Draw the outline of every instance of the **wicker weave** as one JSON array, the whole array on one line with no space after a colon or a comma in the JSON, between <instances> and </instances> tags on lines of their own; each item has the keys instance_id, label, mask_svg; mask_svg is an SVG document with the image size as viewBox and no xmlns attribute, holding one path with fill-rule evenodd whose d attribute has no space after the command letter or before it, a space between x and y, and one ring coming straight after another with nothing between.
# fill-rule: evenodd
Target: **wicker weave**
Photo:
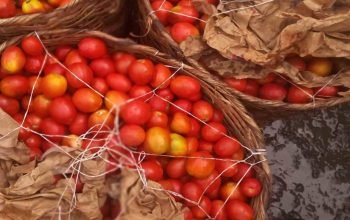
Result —
<instances>
[{"instance_id":1,"label":"wicker weave","mask_svg":"<svg viewBox=\"0 0 350 220\"><path fill-rule=\"evenodd\" d=\"M72 28L85 29L102 30L119 34L123 33L126 17L126 11L124 8L126 1L124 0L73 0L68 5L62 8L57 8L52 11L45 13L38 13L26 15L22 15L4 19L0 19L0 43L13 37L30 33L34 31L38 31L60 29ZM113 29L109 28L113 25Z\"/></svg>"},{"instance_id":2,"label":"wicker weave","mask_svg":"<svg viewBox=\"0 0 350 220\"><path fill-rule=\"evenodd\" d=\"M37 32L46 46L51 49L63 44L76 44L82 38L88 36L95 36L104 40L107 44L111 51L123 51L132 53L139 57L146 57L160 63L174 67L183 67L182 73L195 77L200 80L204 93L207 99L212 102L215 106L223 111L225 115L225 123L229 129L230 133L236 136L240 142L251 149L260 149L264 144L262 134L260 130L255 122L246 111L242 104L228 91L226 85L215 79L210 75L197 70L190 66L171 58L167 55L162 53L155 49L147 46L137 44L131 40L116 38L110 35L96 31L87 31L61 30L46 32ZM259 164L254 167L257 173L258 178L262 181L264 188L259 197L253 199L252 204L256 214L256 219L261 220L266 219L265 209L269 196L271 180L269 167L265 157L262 155L256 155L253 157L255 161L266 161ZM0 45L0 54L8 45L18 44L22 37L16 37Z\"/></svg>"}]
</instances>

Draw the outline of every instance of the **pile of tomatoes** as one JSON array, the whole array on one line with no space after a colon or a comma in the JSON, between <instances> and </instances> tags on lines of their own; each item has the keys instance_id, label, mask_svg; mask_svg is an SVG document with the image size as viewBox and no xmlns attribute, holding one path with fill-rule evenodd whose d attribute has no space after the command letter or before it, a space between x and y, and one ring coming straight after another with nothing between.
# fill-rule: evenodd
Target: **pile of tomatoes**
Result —
<instances>
[{"instance_id":1,"label":"pile of tomatoes","mask_svg":"<svg viewBox=\"0 0 350 220\"><path fill-rule=\"evenodd\" d=\"M263 99L277 101L285 101L289 103L301 104L313 102L315 96L317 98L325 98L336 97L340 89L338 86L329 86L310 88L298 85L291 84L287 77L282 77L274 73L270 73L268 76L262 79L243 79L227 78L223 80L231 87L246 94ZM327 76L333 73L333 64L331 60L326 58L315 58L303 59L298 56L290 56L285 60L288 62L301 72L308 71L316 75L323 77Z\"/></svg>"},{"instance_id":2,"label":"pile of tomatoes","mask_svg":"<svg viewBox=\"0 0 350 220\"><path fill-rule=\"evenodd\" d=\"M15 0L0 0L0 19L3 18L8 18L23 14L29 14L47 12L53 10L53 9L58 7L62 7L70 3L71 0Z\"/></svg>"},{"instance_id":3,"label":"pile of tomatoes","mask_svg":"<svg viewBox=\"0 0 350 220\"><path fill-rule=\"evenodd\" d=\"M185 40L190 36L195 37L200 36L200 33L203 32L206 24L206 20L208 20L209 16L204 14L200 14L193 4L191 0L151 0L151 6L159 20L167 29L175 42L180 43ZM217 5L219 1L217 0L206 0L206 2L210 4Z\"/></svg>"}]
</instances>

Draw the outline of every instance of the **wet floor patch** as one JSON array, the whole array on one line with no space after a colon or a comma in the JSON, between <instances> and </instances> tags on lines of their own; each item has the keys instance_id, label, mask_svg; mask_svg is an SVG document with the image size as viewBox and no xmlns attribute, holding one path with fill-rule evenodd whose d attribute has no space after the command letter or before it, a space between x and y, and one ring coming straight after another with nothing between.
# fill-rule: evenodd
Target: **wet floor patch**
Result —
<instances>
[{"instance_id":1,"label":"wet floor patch","mask_svg":"<svg viewBox=\"0 0 350 220\"><path fill-rule=\"evenodd\" d=\"M350 105L343 105L327 110L317 110L305 113L296 113L286 118L276 120L265 125L263 129L266 141L271 170L273 175L273 189L268 212L271 220L279 220L350 220Z\"/></svg>"}]
</instances>

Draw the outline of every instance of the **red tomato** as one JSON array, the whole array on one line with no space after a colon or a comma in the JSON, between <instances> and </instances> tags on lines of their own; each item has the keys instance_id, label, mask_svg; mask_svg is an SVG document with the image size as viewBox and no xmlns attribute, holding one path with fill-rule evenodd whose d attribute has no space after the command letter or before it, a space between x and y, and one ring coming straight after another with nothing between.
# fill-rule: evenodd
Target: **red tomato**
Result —
<instances>
[{"instance_id":1,"label":"red tomato","mask_svg":"<svg viewBox=\"0 0 350 220\"><path fill-rule=\"evenodd\" d=\"M81 39L78 45L79 50L80 54L89 59L95 59L100 58L106 55L107 53L107 49L106 45L104 41L98 38L92 37L86 37L82 39Z\"/></svg>"},{"instance_id":2,"label":"red tomato","mask_svg":"<svg viewBox=\"0 0 350 220\"><path fill-rule=\"evenodd\" d=\"M196 152L199 146L199 143L197 138L195 137L188 137L186 138L187 144L187 154L190 154Z\"/></svg>"},{"instance_id":3,"label":"red tomato","mask_svg":"<svg viewBox=\"0 0 350 220\"><path fill-rule=\"evenodd\" d=\"M23 109L23 110L27 111L29 106L29 102L30 96L24 96L21 101L21 105ZM32 108L30 108L29 111L30 113L32 110Z\"/></svg>"},{"instance_id":4,"label":"red tomato","mask_svg":"<svg viewBox=\"0 0 350 220\"><path fill-rule=\"evenodd\" d=\"M22 49L16 46L9 46L2 52L1 59L1 66L6 73L13 74L21 72L25 65L26 61L26 57Z\"/></svg>"},{"instance_id":5,"label":"red tomato","mask_svg":"<svg viewBox=\"0 0 350 220\"><path fill-rule=\"evenodd\" d=\"M10 0L2 0L0 6L0 18L7 18L12 17L16 15L16 6L14 1Z\"/></svg>"},{"instance_id":6,"label":"red tomato","mask_svg":"<svg viewBox=\"0 0 350 220\"><path fill-rule=\"evenodd\" d=\"M78 50L74 49L70 50L72 51L69 51L65 58L64 62L65 66L69 66L75 63L83 63L87 64L87 62L86 58L85 58L80 54Z\"/></svg>"},{"instance_id":7,"label":"red tomato","mask_svg":"<svg viewBox=\"0 0 350 220\"><path fill-rule=\"evenodd\" d=\"M20 107L19 103L16 99L7 97L1 94L0 95L0 108L3 110L8 114L12 116L16 115L19 111Z\"/></svg>"},{"instance_id":8,"label":"red tomato","mask_svg":"<svg viewBox=\"0 0 350 220\"><path fill-rule=\"evenodd\" d=\"M238 173L238 171L237 162L233 161L230 161L230 158L226 158L226 160L216 160L216 164L215 167L218 173L219 172L222 176L227 177L232 177Z\"/></svg>"},{"instance_id":9,"label":"red tomato","mask_svg":"<svg viewBox=\"0 0 350 220\"><path fill-rule=\"evenodd\" d=\"M192 210L187 210L186 212L185 210L184 216L184 220L193 220L193 215L191 211Z\"/></svg>"},{"instance_id":10,"label":"red tomato","mask_svg":"<svg viewBox=\"0 0 350 220\"><path fill-rule=\"evenodd\" d=\"M217 122L222 123L224 119L224 115L222 111L218 109L214 109L213 116L211 121L213 122Z\"/></svg>"},{"instance_id":11,"label":"red tomato","mask_svg":"<svg viewBox=\"0 0 350 220\"><path fill-rule=\"evenodd\" d=\"M153 110L165 112L167 113L169 111L170 105L168 102L157 96L153 96L149 101L149 103L152 109Z\"/></svg>"},{"instance_id":12,"label":"red tomato","mask_svg":"<svg viewBox=\"0 0 350 220\"><path fill-rule=\"evenodd\" d=\"M182 112L183 110L188 113L190 113L192 110L192 102L189 101L185 99L179 99L175 101L174 101L170 108L170 112L173 114L175 114L177 112Z\"/></svg>"},{"instance_id":13,"label":"red tomato","mask_svg":"<svg viewBox=\"0 0 350 220\"><path fill-rule=\"evenodd\" d=\"M186 163L186 159L182 158L177 158L175 159L171 159L168 163L166 167L166 171L168 176L171 178L177 179L181 177L187 175L185 165Z\"/></svg>"},{"instance_id":14,"label":"red tomato","mask_svg":"<svg viewBox=\"0 0 350 220\"><path fill-rule=\"evenodd\" d=\"M166 88L165 89L161 89L157 90L156 94L168 101L170 102L173 101L174 97L175 98L173 93L172 93L170 89Z\"/></svg>"},{"instance_id":15,"label":"red tomato","mask_svg":"<svg viewBox=\"0 0 350 220\"><path fill-rule=\"evenodd\" d=\"M189 36L196 37L200 36L200 33L198 29L193 25L189 23L185 22L180 22L173 25L170 30L171 37L173 38L175 42L180 43L186 40Z\"/></svg>"},{"instance_id":16,"label":"red tomato","mask_svg":"<svg viewBox=\"0 0 350 220\"><path fill-rule=\"evenodd\" d=\"M187 6L188 7L184 6L178 5L171 9L171 12L168 19L169 23L174 25L181 22L185 23L189 23L191 24L195 23L196 19L200 18L199 17L199 14L195 7Z\"/></svg>"},{"instance_id":17,"label":"red tomato","mask_svg":"<svg viewBox=\"0 0 350 220\"><path fill-rule=\"evenodd\" d=\"M106 76L106 81L109 87L114 90L126 93L131 89L132 85L131 81L125 75L113 73L111 73Z\"/></svg>"},{"instance_id":18,"label":"red tomato","mask_svg":"<svg viewBox=\"0 0 350 220\"><path fill-rule=\"evenodd\" d=\"M240 161L244 159L244 152L243 148L240 148L233 154L232 159L236 161Z\"/></svg>"},{"instance_id":19,"label":"red tomato","mask_svg":"<svg viewBox=\"0 0 350 220\"><path fill-rule=\"evenodd\" d=\"M201 132L202 138L207 141L212 142L216 142L226 134L227 134L227 130L225 126L223 124L216 122L210 122L202 127Z\"/></svg>"},{"instance_id":20,"label":"red tomato","mask_svg":"<svg viewBox=\"0 0 350 220\"><path fill-rule=\"evenodd\" d=\"M211 209L211 202L209 198L205 196L203 196L199 203L199 206L195 206L191 208L192 213L195 218L199 218L199 219L208 217L209 214Z\"/></svg>"},{"instance_id":21,"label":"red tomato","mask_svg":"<svg viewBox=\"0 0 350 220\"><path fill-rule=\"evenodd\" d=\"M170 84L170 78L172 74L169 68L162 64L156 64L154 67L154 76L150 84L153 88L165 88L169 86Z\"/></svg>"},{"instance_id":22,"label":"red tomato","mask_svg":"<svg viewBox=\"0 0 350 220\"><path fill-rule=\"evenodd\" d=\"M46 118L44 119L43 119L40 125L40 131L45 135L47 135L47 138L53 141L61 141L63 137L62 137L65 133L66 130L64 126L58 123L52 119L50 118Z\"/></svg>"},{"instance_id":23,"label":"red tomato","mask_svg":"<svg viewBox=\"0 0 350 220\"><path fill-rule=\"evenodd\" d=\"M259 91L259 97L263 99L272 100L282 101L286 98L287 94L287 89L283 86L279 84L275 83L267 83L262 86Z\"/></svg>"},{"instance_id":24,"label":"red tomato","mask_svg":"<svg viewBox=\"0 0 350 220\"><path fill-rule=\"evenodd\" d=\"M314 88L314 91L317 97L333 97L337 96L338 91L339 91L338 87L334 86L327 86L325 87L320 87Z\"/></svg>"},{"instance_id":25,"label":"red tomato","mask_svg":"<svg viewBox=\"0 0 350 220\"><path fill-rule=\"evenodd\" d=\"M48 98L55 98L64 95L67 89L67 81L65 77L61 75L55 74L50 74L43 77L41 85L41 88L44 95Z\"/></svg>"},{"instance_id":26,"label":"red tomato","mask_svg":"<svg viewBox=\"0 0 350 220\"><path fill-rule=\"evenodd\" d=\"M163 179L163 169L159 161L155 160L149 160L141 163L141 166L145 173L146 178L150 180L157 181Z\"/></svg>"},{"instance_id":27,"label":"red tomato","mask_svg":"<svg viewBox=\"0 0 350 220\"><path fill-rule=\"evenodd\" d=\"M287 100L289 103L297 103L301 104L310 102L312 99L313 93L314 93L312 89L301 86L297 87L295 86L291 86L289 89L288 93Z\"/></svg>"},{"instance_id":28,"label":"red tomato","mask_svg":"<svg viewBox=\"0 0 350 220\"><path fill-rule=\"evenodd\" d=\"M248 78L247 83L245 90L243 92L246 94L256 97L258 96L259 89L259 85L256 81L256 80L249 79Z\"/></svg>"},{"instance_id":29,"label":"red tomato","mask_svg":"<svg viewBox=\"0 0 350 220\"><path fill-rule=\"evenodd\" d=\"M39 56L44 54L44 50L43 46L39 40L36 36L28 36L24 38L23 37L21 44L21 46L25 53L31 56Z\"/></svg>"},{"instance_id":30,"label":"red tomato","mask_svg":"<svg viewBox=\"0 0 350 220\"><path fill-rule=\"evenodd\" d=\"M218 140L213 149L216 154L220 157L226 158L224 157L230 157L241 147L239 142L234 138L233 137L229 138L227 137L223 137L219 140Z\"/></svg>"},{"instance_id":31,"label":"red tomato","mask_svg":"<svg viewBox=\"0 0 350 220\"><path fill-rule=\"evenodd\" d=\"M60 61L65 61L66 57L71 50L73 49L72 47L68 45L63 45L65 46L60 46L55 49L55 53L54 53L56 58Z\"/></svg>"},{"instance_id":32,"label":"red tomato","mask_svg":"<svg viewBox=\"0 0 350 220\"><path fill-rule=\"evenodd\" d=\"M214 145L213 143L201 140L200 140L198 148L201 151L205 151L211 153L213 153L213 149Z\"/></svg>"},{"instance_id":33,"label":"red tomato","mask_svg":"<svg viewBox=\"0 0 350 220\"><path fill-rule=\"evenodd\" d=\"M271 83L276 80L277 76L275 73L272 72L268 74L265 78L255 80L260 84L266 84Z\"/></svg>"},{"instance_id":34,"label":"red tomato","mask_svg":"<svg viewBox=\"0 0 350 220\"><path fill-rule=\"evenodd\" d=\"M296 68L301 72L306 70L306 64L305 62L301 57L297 56L291 56L293 57L289 57L284 60Z\"/></svg>"},{"instance_id":35,"label":"red tomato","mask_svg":"<svg viewBox=\"0 0 350 220\"><path fill-rule=\"evenodd\" d=\"M118 74L119 73L124 75L127 74L128 70L130 66L136 59L133 55L126 53L120 52L113 55L115 63L115 68Z\"/></svg>"},{"instance_id":36,"label":"red tomato","mask_svg":"<svg viewBox=\"0 0 350 220\"><path fill-rule=\"evenodd\" d=\"M214 110L213 106L209 103L203 100L201 100L194 103L193 106L192 114L196 117L202 121L207 122L211 120L213 116L214 112Z\"/></svg>"},{"instance_id":37,"label":"red tomato","mask_svg":"<svg viewBox=\"0 0 350 220\"><path fill-rule=\"evenodd\" d=\"M238 183L230 182L228 182L221 186L220 191L220 195L222 199L222 200L226 201L224 200L230 199L228 200L233 200L238 199L236 200L246 201L246 198L241 191L240 187L236 184Z\"/></svg>"},{"instance_id":38,"label":"red tomato","mask_svg":"<svg viewBox=\"0 0 350 220\"><path fill-rule=\"evenodd\" d=\"M141 125L145 124L149 119L151 116L151 109L150 105L140 100L136 100L128 103L121 108L121 118L127 123Z\"/></svg>"},{"instance_id":39,"label":"red tomato","mask_svg":"<svg viewBox=\"0 0 350 220\"><path fill-rule=\"evenodd\" d=\"M188 134L191 130L191 126L190 117L186 114L182 112L176 112L173 116L170 125L171 130L177 133L182 134Z\"/></svg>"},{"instance_id":40,"label":"red tomato","mask_svg":"<svg viewBox=\"0 0 350 220\"><path fill-rule=\"evenodd\" d=\"M147 127L156 127L156 126L160 127L167 128L169 119L168 118L167 114L163 113L165 112L157 111L152 111L151 117L150 118L147 123Z\"/></svg>"},{"instance_id":41,"label":"red tomato","mask_svg":"<svg viewBox=\"0 0 350 220\"><path fill-rule=\"evenodd\" d=\"M147 59L141 59L134 61L130 66L128 70L129 76L131 80L132 81L137 85L145 85L151 82L153 78L155 73L155 69L154 65L152 61Z\"/></svg>"},{"instance_id":42,"label":"red tomato","mask_svg":"<svg viewBox=\"0 0 350 220\"><path fill-rule=\"evenodd\" d=\"M252 198L250 197L255 197L259 195L261 193L262 187L262 186L259 180L255 178L245 178L242 182L240 186L241 192L246 196Z\"/></svg>"},{"instance_id":43,"label":"red tomato","mask_svg":"<svg viewBox=\"0 0 350 220\"><path fill-rule=\"evenodd\" d=\"M108 110L104 109L100 109L90 115L88 119L88 127L91 128L95 128L91 130L93 131L99 132L104 131L110 131L114 126L114 118L110 112Z\"/></svg>"},{"instance_id":44,"label":"red tomato","mask_svg":"<svg viewBox=\"0 0 350 220\"><path fill-rule=\"evenodd\" d=\"M198 135L199 137L201 127L199 123L196 119L190 118L191 128L190 132L186 135L191 136L197 137Z\"/></svg>"},{"instance_id":45,"label":"red tomato","mask_svg":"<svg viewBox=\"0 0 350 220\"><path fill-rule=\"evenodd\" d=\"M44 74L47 75L52 74L65 75L66 71L61 65L57 63L55 63L47 65L44 69Z\"/></svg>"},{"instance_id":46,"label":"red tomato","mask_svg":"<svg viewBox=\"0 0 350 220\"><path fill-rule=\"evenodd\" d=\"M211 212L210 210L210 215L213 219L218 220L227 220L228 218L226 213L225 210L224 202L221 200L213 200L212 203Z\"/></svg>"},{"instance_id":47,"label":"red tomato","mask_svg":"<svg viewBox=\"0 0 350 220\"><path fill-rule=\"evenodd\" d=\"M36 159L40 159L42 155L42 151L38 148L31 148L30 151L30 161L32 161Z\"/></svg>"},{"instance_id":48,"label":"red tomato","mask_svg":"<svg viewBox=\"0 0 350 220\"><path fill-rule=\"evenodd\" d=\"M248 83L247 79L241 79L229 78L225 78L224 80L230 87L242 92L244 92L246 88Z\"/></svg>"},{"instance_id":49,"label":"red tomato","mask_svg":"<svg viewBox=\"0 0 350 220\"><path fill-rule=\"evenodd\" d=\"M93 73L89 66L83 63L75 63L68 66L69 71L66 72L66 76L69 86L73 88L81 88L86 87L86 84L91 85L93 81Z\"/></svg>"},{"instance_id":50,"label":"red tomato","mask_svg":"<svg viewBox=\"0 0 350 220\"><path fill-rule=\"evenodd\" d=\"M231 219L248 220L252 220L254 216L254 212L251 206L250 206L244 202L243 202L239 200L232 200L228 202L226 206L226 212L230 220Z\"/></svg>"},{"instance_id":51,"label":"red tomato","mask_svg":"<svg viewBox=\"0 0 350 220\"><path fill-rule=\"evenodd\" d=\"M48 116L49 112L49 108L51 101L52 100L47 99L44 95L41 95L37 96L33 99L31 107L33 112L34 113L39 116L43 118L47 116Z\"/></svg>"},{"instance_id":52,"label":"red tomato","mask_svg":"<svg viewBox=\"0 0 350 220\"><path fill-rule=\"evenodd\" d=\"M287 86L289 83L287 79L283 78L280 76L278 76L275 80L274 82L283 86Z\"/></svg>"},{"instance_id":53,"label":"red tomato","mask_svg":"<svg viewBox=\"0 0 350 220\"><path fill-rule=\"evenodd\" d=\"M238 170L238 172L233 176L233 180L237 182L241 180L242 179L247 178L254 177L254 171L251 167L251 166L245 163L240 163L236 165Z\"/></svg>"},{"instance_id":54,"label":"red tomato","mask_svg":"<svg viewBox=\"0 0 350 220\"><path fill-rule=\"evenodd\" d=\"M41 119L40 117L36 115L31 113L26 116L25 123L27 127L33 130L38 131L40 130L40 125L42 121L42 117Z\"/></svg>"},{"instance_id":55,"label":"red tomato","mask_svg":"<svg viewBox=\"0 0 350 220\"><path fill-rule=\"evenodd\" d=\"M25 141L26 146L30 148L31 149L40 148L42 141L41 137L35 134L31 134Z\"/></svg>"},{"instance_id":56,"label":"red tomato","mask_svg":"<svg viewBox=\"0 0 350 220\"><path fill-rule=\"evenodd\" d=\"M72 123L75 118L77 114L77 111L71 99L67 97L59 97L54 99L51 103L49 107L49 113L51 117L52 118L58 122L64 124L68 125Z\"/></svg>"},{"instance_id":57,"label":"red tomato","mask_svg":"<svg viewBox=\"0 0 350 220\"><path fill-rule=\"evenodd\" d=\"M156 11L155 14L158 18L160 21L164 26L168 24L168 20L169 12L173 7L173 6L170 2L161 0L157 0L159 1L154 1L151 5L153 10Z\"/></svg>"},{"instance_id":58,"label":"red tomato","mask_svg":"<svg viewBox=\"0 0 350 220\"><path fill-rule=\"evenodd\" d=\"M85 113L89 113L94 112L101 108L101 107L103 103L102 99L97 93L92 90L88 88L81 88L75 92L72 98L74 104L78 110Z\"/></svg>"},{"instance_id":59,"label":"red tomato","mask_svg":"<svg viewBox=\"0 0 350 220\"><path fill-rule=\"evenodd\" d=\"M43 64L44 58L43 56L27 56L26 61L24 68L26 72L33 74L39 74L39 73L41 69Z\"/></svg>"},{"instance_id":60,"label":"red tomato","mask_svg":"<svg viewBox=\"0 0 350 220\"><path fill-rule=\"evenodd\" d=\"M34 87L33 96L43 93L42 92L41 86L42 80L42 78L40 77L35 76L31 76L28 78L29 88L29 95L32 91Z\"/></svg>"},{"instance_id":61,"label":"red tomato","mask_svg":"<svg viewBox=\"0 0 350 220\"><path fill-rule=\"evenodd\" d=\"M181 193L183 197L187 199L186 201L186 205L190 207L196 206L196 204L199 200L201 195L202 195L203 191L199 185L193 182L187 182L182 186Z\"/></svg>"},{"instance_id":62,"label":"red tomato","mask_svg":"<svg viewBox=\"0 0 350 220\"><path fill-rule=\"evenodd\" d=\"M192 0L179 0L177 5L185 7L193 7L194 6Z\"/></svg>"},{"instance_id":63,"label":"red tomato","mask_svg":"<svg viewBox=\"0 0 350 220\"><path fill-rule=\"evenodd\" d=\"M215 170L214 170L211 175L206 178L202 179L194 179L193 182L197 183L202 189L206 194L210 194L219 189L221 185L221 178Z\"/></svg>"},{"instance_id":64,"label":"red tomato","mask_svg":"<svg viewBox=\"0 0 350 220\"><path fill-rule=\"evenodd\" d=\"M144 142L146 135L145 131L142 127L137 125L125 124L125 125L121 127L119 136L123 144L128 147L135 147L142 144Z\"/></svg>"},{"instance_id":65,"label":"red tomato","mask_svg":"<svg viewBox=\"0 0 350 220\"><path fill-rule=\"evenodd\" d=\"M182 75L175 77L171 82L170 87L171 91L177 96L181 98L185 98L196 96L199 92L200 94L201 87L200 82L196 79L192 77Z\"/></svg>"},{"instance_id":66,"label":"red tomato","mask_svg":"<svg viewBox=\"0 0 350 220\"><path fill-rule=\"evenodd\" d=\"M104 95L109 91L109 88L105 79L103 78L94 78L92 85L93 89L94 89L101 94Z\"/></svg>"},{"instance_id":67,"label":"red tomato","mask_svg":"<svg viewBox=\"0 0 350 220\"><path fill-rule=\"evenodd\" d=\"M149 99L152 95L151 88L148 86L143 86L135 85L130 89L129 94L131 98L138 98L145 101Z\"/></svg>"},{"instance_id":68,"label":"red tomato","mask_svg":"<svg viewBox=\"0 0 350 220\"><path fill-rule=\"evenodd\" d=\"M118 108L122 105L126 103L126 102L129 98L128 95L127 95L124 93L112 90L110 91L108 91L105 96L104 102L107 109L112 109L113 107Z\"/></svg>"},{"instance_id":69,"label":"red tomato","mask_svg":"<svg viewBox=\"0 0 350 220\"><path fill-rule=\"evenodd\" d=\"M189 175L199 179L205 178L211 175L215 168L215 160L209 158L213 158L213 156L207 152L203 151L199 151L189 155L189 157L186 163L186 169Z\"/></svg>"},{"instance_id":70,"label":"red tomato","mask_svg":"<svg viewBox=\"0 0 350 220\"><path fill-rule=\"evenodd\" d=\"M29 88L29 83L27 78L21 75L11 75L2 79L0 83L0 89L2 94L13 98L20 97L24 95L28 92Z\"/></svg>"},{"instance_id":71,"label":"red tomato","mask_svg":"<svg viewBox=\"0 0 350 220\"><path fill-rule=\"evenodd\" d=\"M91 69L92 69L96 76L101 77L105 77L107 74L116 72L113 60L109 58L101 58L93 60L90 64Z\"/></svg>"}]
</instances>

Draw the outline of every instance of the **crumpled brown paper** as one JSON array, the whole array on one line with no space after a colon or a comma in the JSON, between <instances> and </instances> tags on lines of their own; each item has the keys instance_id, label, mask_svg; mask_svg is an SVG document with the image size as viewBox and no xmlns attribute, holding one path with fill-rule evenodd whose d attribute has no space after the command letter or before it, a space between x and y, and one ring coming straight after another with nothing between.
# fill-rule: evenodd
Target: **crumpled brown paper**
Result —
<instances>
[{"instance_id":1,"label":"crumpled brown paper","mask_svg":"<svg viewBox=\"0 0 350 220\"><path fill-rule=\"evenodd\" d=\"M137 173L129 170L123 170L119 181L109 179L108 184L109 193L112 198L118 198L121 205L121 212L117 219L118 220L184 220L182 204L176 202L172 196L166 192L161 190L156 190L145 187L144 186ZM148 181L148 187L161 189L161 186L157 183L152 181Z\"/></svg>"}]
</instances>

